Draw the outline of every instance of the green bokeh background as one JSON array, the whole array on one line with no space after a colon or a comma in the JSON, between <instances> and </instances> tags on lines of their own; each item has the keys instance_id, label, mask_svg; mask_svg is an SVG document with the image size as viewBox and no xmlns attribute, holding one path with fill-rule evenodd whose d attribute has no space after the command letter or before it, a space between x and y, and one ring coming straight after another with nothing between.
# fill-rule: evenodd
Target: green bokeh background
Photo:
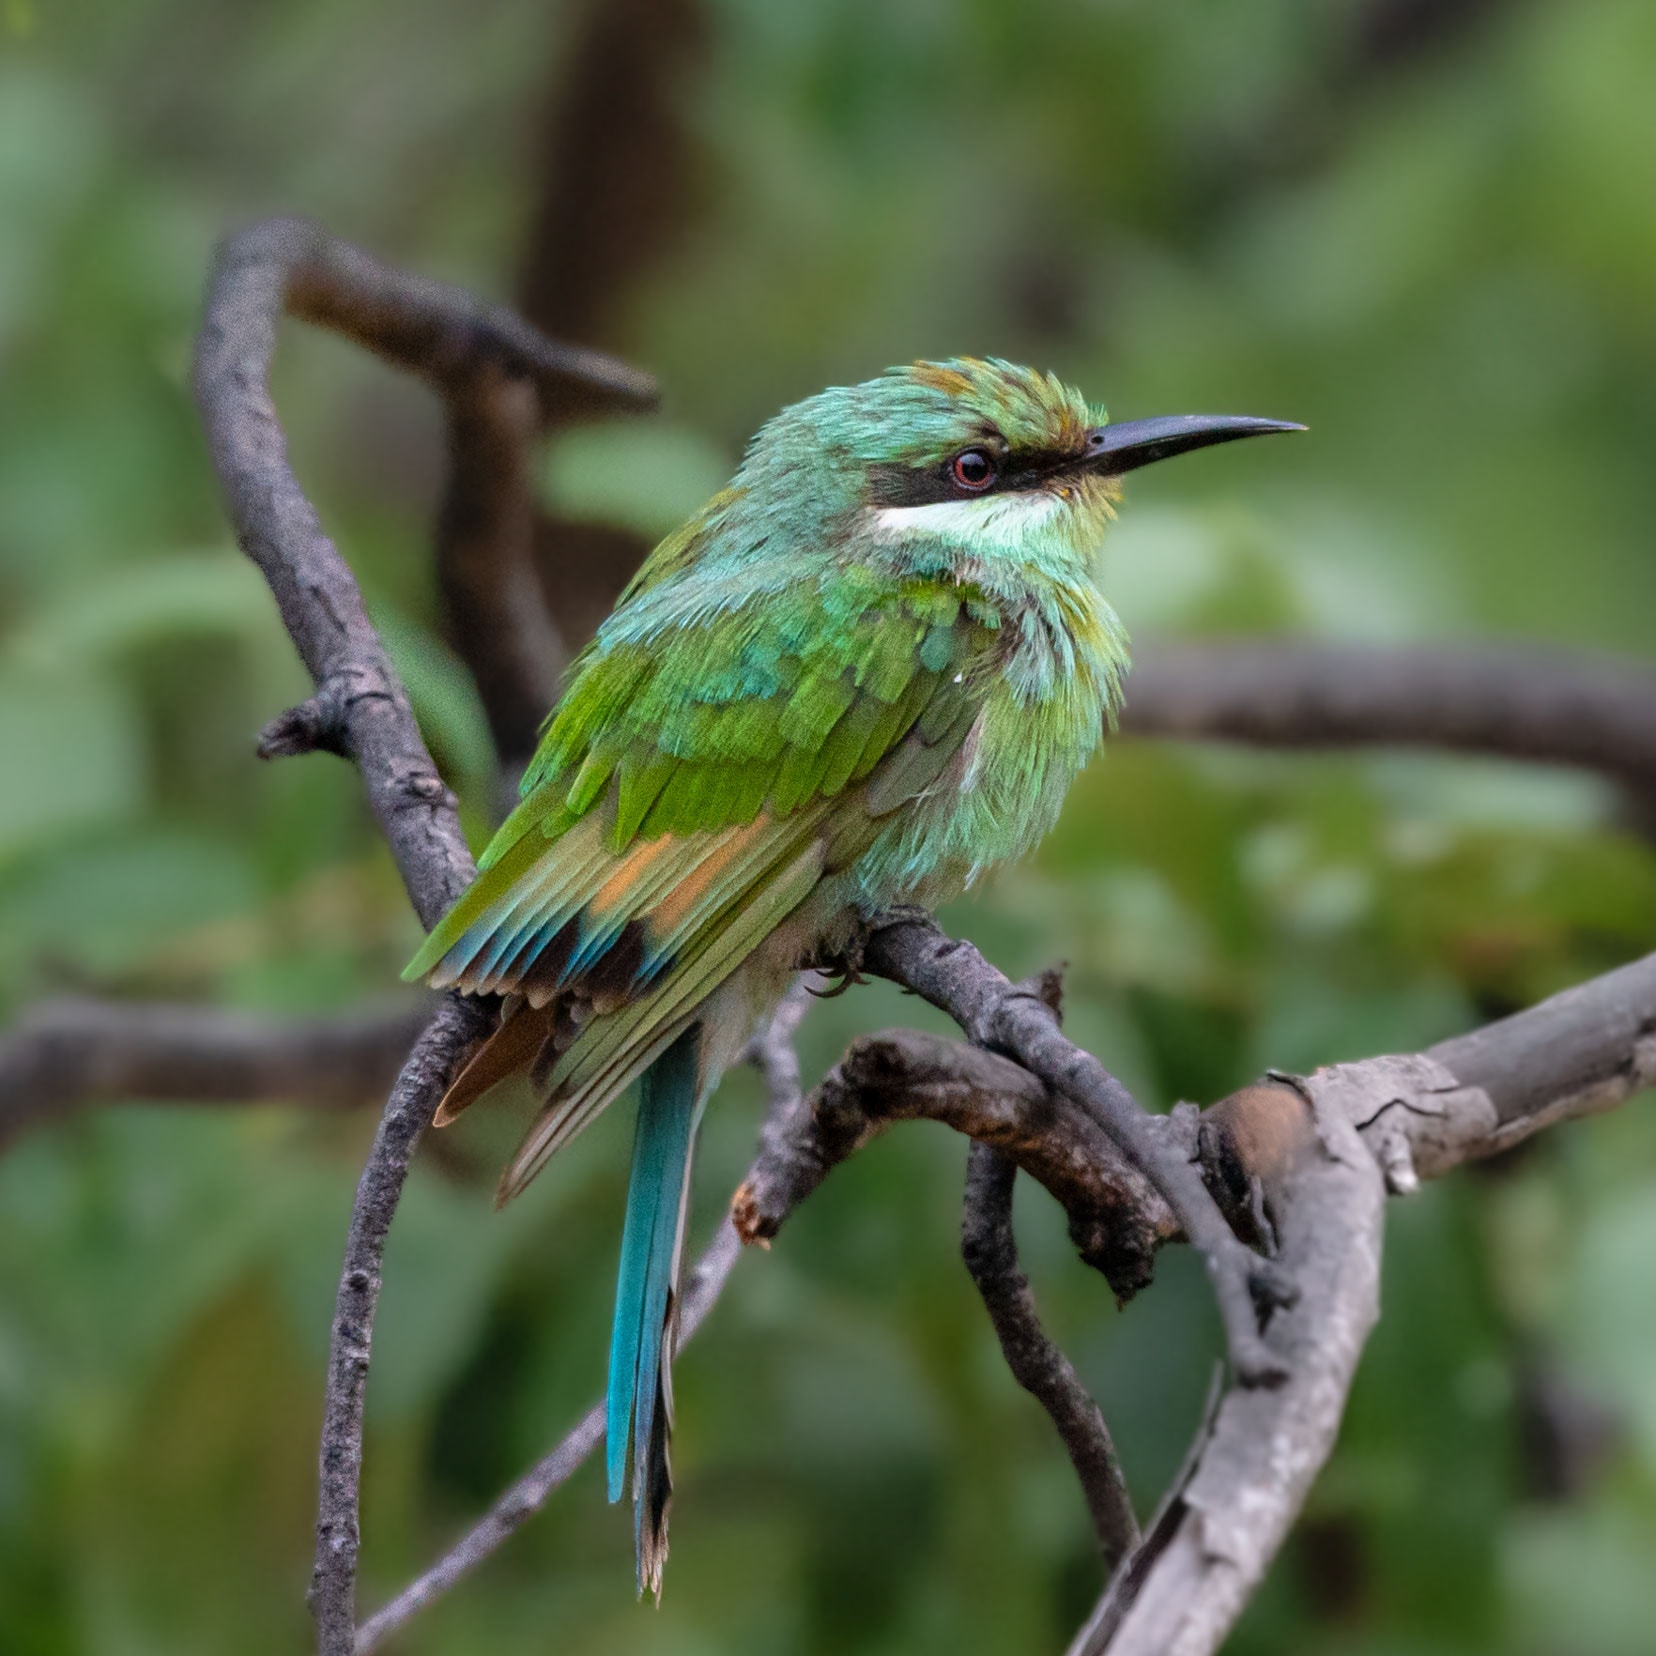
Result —
<instances>
[{"instance_id":1,"label":"green bokeh background","mask_svg":"<svg viewBox=\"0 0 1656 1656\"><path fill-rule=\"evenodd\" d=\"M660 531L720 480L755 424L790 399L916 355L995 352L1052 366L1122 416L1218 407L1307 420L1310 438L1228 450L1136 478L1101 577L1135 635L1299 634L1381 641L1499 636L1651 656L1656 597L1656 9L1646 0L1488 1L1454 37L1403 50L1365 24L1380 8L1309 0L705 0L706 57L681 90L694 193L671 249L625 299L617 340L665 384L661 417L565 433L545 459L546 490L572 516ZM259 766L252 734L305 688L265 591L228 543L186 387L191 334L214 238L264 210L303 210L410 267L506 295L545 160L531 139L580 19L549 0L4 1L0 6L0 1015L64 988L300 1012L387 994L417 932L346 767L325 758ZM750 1259L680 1369L676 1542L661 1612L632 1602L629 1524L589 1468L482 1572L399 1638L403 1652L1015 1654L1060 1648L1098 1589L1082 1504L1043 1417L1007 1376L955 1250L963 1143L913 1126L839 1170L765 1256ZM340 1241L372 1117L114 1108L33 1133L0 1163L0 1650L35 1656L301 1650L322 1366ZM1656 946L1656 858L1601 782L1556 772L1401 754L1296 758L1121 742L1081 781L1050 844L945 916L1013 973L1068 959L1072 1028L1153 1106L1214 1097L1260 1072L1426 1043ZM1656 1115L1637 1105L1394 1207L1381 1321L1335 1459L1231 1648L1244 1654L1638 1656L1656 1645ZM393 1235L370 1393L363 1602L377 1605L561 1432L599 1388L629 1125L619 1110L502 1217L488 1196L512 1123L468 1120L448 1161L418 1164ZM331 339L284 335L277 388L301 475L361 579L479 842L488 828L490 756L476 700L436 636L427 531L440 428L426 395ZM1045 1313L1106 1407L1143 1508L1176 1464L1207 1385L1217 1337L1198 1269L1180 1255L1124 1314L1072 1255L1051 1202L1022 1191L1020 1238ZM695 1227L706 1232L750 1155L758 1095L735 1076L708 1121ZM1564 1390L1609 1442L1560 1492L1536 1454L1536 1392ZM821 1007L803 1042L814 1075L852 1032L921 1016L873 986Z\"/></svg>"}]
</instances>

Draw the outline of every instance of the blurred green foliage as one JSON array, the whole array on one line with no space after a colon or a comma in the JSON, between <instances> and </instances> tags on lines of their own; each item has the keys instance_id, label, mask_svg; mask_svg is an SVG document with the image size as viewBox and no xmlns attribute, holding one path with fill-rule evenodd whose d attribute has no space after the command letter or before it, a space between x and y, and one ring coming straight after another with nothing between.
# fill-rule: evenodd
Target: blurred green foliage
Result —
<instances>
[{"instance_id":1,"label":"blurred green foliage","mask_svg":"<svg viewBox=\"0 0 1656 1656\"><path fill-rule=\"evenodd\" d=\"M1221 407L1308 420L1310 439L1205 456L1139 482L1104 557L1103 581L1135 633L1304 632L1390 640L1495 633L1651 654L1656 405L1656 10L1645 0L1486 5L1454 43L1388 56L1359 26L1374 7L1295 0L898 0L708 0L708 67L684 92L704 175L686 239L627 307L627 346L668 388L663 419L567 433L546 457L546 489L572 512L656 531L697 500L761 418L797 395L917 355L991 351L1050 364L1125 415ZM389 986L416 932L348 769L325 758L259 767L251 735L303 685L265 592L228 544L186 390L189 343L213 238L259 211L298 208L416 268L500 293L538 183L527 133L573 28L561 4L8 0L0 32L0 1013L65 987L285 1010L333 1007ZM664 1610L633 1605L628 1528L589 1469L490 1566L402 1637L407 1652L1010 1653L1059 1648L1098 1587L1080 1501L1043 1418L1007 1377L954 1250L963 1145L911 1127L839 1171L766 1257L749 1261L680 1373L680 1499ZM342 1229L370 1125L274 1109L109 1111L36 1133L0 1163L0 1648L32 1656L301 1649L322 1361ZM1419 1045L1656 946L1656 857L1592 780L1420 756L1293 758L1120 744L1081 783L1051 844L946 916L1013 972L1068 959L1071 1027L1154 1106L1216 1096L1260 1071ZM1637 1108L1551 1136L1499 1175L1465 1174L1393 1211L1385 1306L1337 1457L1233 1647L1237 1652L1637 1656L1656 1624L1656 1118ZM377 1603L558 1434L600 1386L628 1123L617 1111L505 1216L489 1212L487 1175L514 1125L467 1119L450 1166L418 1166L393 1236L369 1403L364 1604ZM300 470L361 578L479 838L487 831L489 754L475 699L434 634L427 531L438 422L423 396L332 340L285 338L277 388ZM1039 1191L1021 1194L1021 1240L1045 1310L1103 1402L1143 1503L1174 1468L1217 1346L1199 1270L1172 1256L1154 1290L1118 1317ZM1540 1361L1614 1413L1615 1451L1561 1501L1538 1492L1527 1398ZM756 1092L735 1076L706 1130L697 1211L704 1231L750 1155ZM925 1016L877 986L822 1007L804 1041L812 1073L856 1030Z\"/></svg>"}]
</instances>

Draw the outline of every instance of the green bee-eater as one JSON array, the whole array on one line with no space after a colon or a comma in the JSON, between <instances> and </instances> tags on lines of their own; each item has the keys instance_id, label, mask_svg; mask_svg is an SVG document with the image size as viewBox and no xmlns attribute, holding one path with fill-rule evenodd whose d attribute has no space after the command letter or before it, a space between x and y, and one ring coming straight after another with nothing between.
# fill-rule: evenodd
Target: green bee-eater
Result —
<instances>
[{"instance_id":1,"label":"green bee-eater","mask_svg":"<svg viewBox=\"0 0 1656 1656\"><path fill-rule=\"evenodd\" d=\"M501 1025L454 1082L437 1115L445 1123L496 1085L526 1073L545 1105L501 1180L508 1198L638 1077L642 1080L614 1324L608 1399L608 1490L619 1500L631 1460L640 1587L660 1588L669 1498L670 1370L692 1142L705 1099L802 963L833 957L863 918L901 903L934 906L1033 845L1053 824L1070 782L1098 747L1128 663L1122 626L1094 584L1093 561L1125 471L1198 447L1298 426L1254 418L1186 416L1116 425L1055 378L994 359L917 364L795 404L762 428L731 483L654 550L578 662L522 783L522 799L483 855L478 880L432 933L407 975L504 999Z\"/></svg>"}]
</instances>

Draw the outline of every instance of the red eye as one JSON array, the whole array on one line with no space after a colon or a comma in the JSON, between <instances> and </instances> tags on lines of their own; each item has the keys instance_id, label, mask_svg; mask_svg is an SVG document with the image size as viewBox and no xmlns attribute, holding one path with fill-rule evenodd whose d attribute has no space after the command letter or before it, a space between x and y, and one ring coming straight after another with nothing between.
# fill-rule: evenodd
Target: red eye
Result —
<instances>
[{"instance_id":1,"label":"red eye","mask_svg":"<svg viewBox=\"0 0 1656 1656\"><path fill-rule=\"evenodd\" d=\"M998 468L992 456L982 449L970 448L956 455L950 463L949 474L955 486L970 492L982 492L996 481Z\"/></svg>"}]
</instances>

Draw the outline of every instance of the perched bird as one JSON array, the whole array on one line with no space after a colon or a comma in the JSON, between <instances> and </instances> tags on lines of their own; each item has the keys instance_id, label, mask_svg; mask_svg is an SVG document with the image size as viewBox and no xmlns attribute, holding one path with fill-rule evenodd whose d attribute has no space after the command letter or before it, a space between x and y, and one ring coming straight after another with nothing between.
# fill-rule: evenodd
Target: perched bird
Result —
<instances>
[{"instance_id":1,"label":"perched bird","mask_svg":"<svg viewBox=\"0 0 1656 1656\"><path fill-rule=\"evenodd\" d=\"M671 1363L693 1139L707 1096L802 964L834 957L862 920L899 903L933 906L1033 845L1052 826L1071 780L1092 755L1117 704L1127 659L1123 628L1093 582L1093 560L1125 471L1208 444L1301 427L1254 418L1189 416L1116 424L1053 377L997 360L966 359L901 367L861 385L827 390L780 413L757 434L732 482L654 550L577 663L522 783L522 799L482 856L478 880L434 930L405 975L504 1001L500 1026L455 1079L437 1113L444 1124L493 1089L526 1075L544 1105L500 1181L506 1200L637 1078L641 1083L613 1328L607 1419L609 1498L620 1499L631 1467L639 1584L660 1591L670 1493Z\"/></svg>"}]
</instances>

